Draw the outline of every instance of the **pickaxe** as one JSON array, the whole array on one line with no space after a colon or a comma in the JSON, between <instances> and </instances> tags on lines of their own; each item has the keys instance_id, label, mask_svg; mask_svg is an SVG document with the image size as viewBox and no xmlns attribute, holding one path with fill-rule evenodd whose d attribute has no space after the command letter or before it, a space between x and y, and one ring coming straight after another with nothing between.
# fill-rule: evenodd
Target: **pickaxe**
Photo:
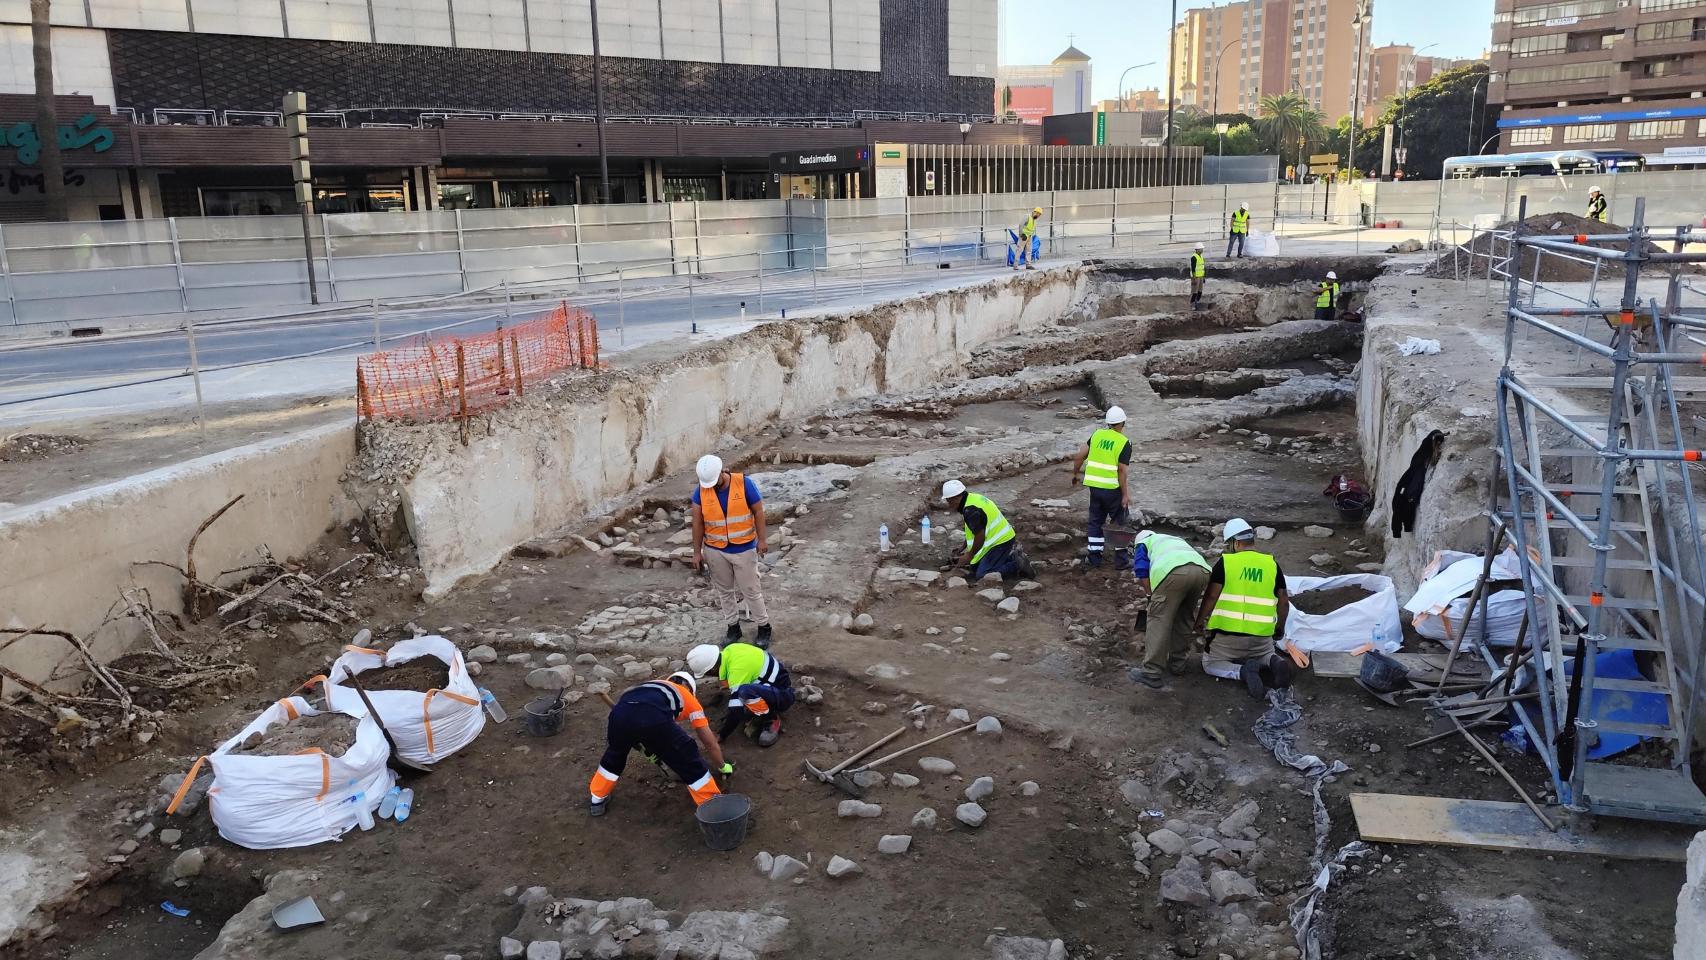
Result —
<instances>
[{"instance_id":1,"label":"pickaxe","mask_svg":"<svg viewBox=\"0 0 1706 960\"><path fill-rule=\"evenodd\" d=\"M818 768L807 758L804 762L805 767L809 773L822 782L834 785L852 797L862 798L863 790L841 771L903 734L907 728L903 726L875 742L826 771Z\"/></svg>"}]
</instances>

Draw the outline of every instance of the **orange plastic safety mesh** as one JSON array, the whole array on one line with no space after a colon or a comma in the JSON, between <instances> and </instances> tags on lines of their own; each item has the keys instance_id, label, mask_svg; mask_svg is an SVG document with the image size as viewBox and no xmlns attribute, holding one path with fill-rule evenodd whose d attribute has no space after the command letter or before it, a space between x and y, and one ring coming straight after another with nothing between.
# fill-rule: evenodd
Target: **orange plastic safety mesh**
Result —
<instances>
[{"instance_id":1,"label":"orange plastic safety mesh","mask_svg":"<svg viewBox=\"0 0 1706 960\"><path fill-rule=\"evenodd\" d=\"M358 416L365 418L395 418L427 421L453 419L491 409L525 393L528 386L567 369L598 369L599 345L596 321L584 311L560 305L547 316L501 330L473 336L432 338L396 349L357 358Z\"/></svg>"}]
</instances>

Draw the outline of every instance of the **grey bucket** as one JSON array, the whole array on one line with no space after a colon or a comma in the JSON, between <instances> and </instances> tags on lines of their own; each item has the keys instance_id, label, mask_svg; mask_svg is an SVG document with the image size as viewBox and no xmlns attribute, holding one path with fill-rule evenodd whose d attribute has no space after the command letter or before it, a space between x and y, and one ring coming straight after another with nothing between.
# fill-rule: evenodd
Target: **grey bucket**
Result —
<instances>
[{"instance_id":1,"label":"grey bucket","mask_svg":"<svg viewBox=\"0 0 1706 960\"><path fill-rule=\"evenodd\" d=\"M711 850L727 851L737 849L745 838L749 824L751 805L748 797L738 794L721 794L698 806L695 815L707 845Z\"/></svg>"},{"instance_id":2,"label":"grey bucket","mask_svg":"<svg viewBox=\"0 0 1706 960\"><path fill-rule=\"evenodd\" d=\"M533 736L543 737L552 736L560 731L563 723L565 703L561 697L539 697L527 703L524 709L526 730Z\"/></svg>"},{"instance_id":3,"label":"grey bucket","mask_svg":"<svg viewBox=\"0 0 1706 960\"><path fill-rule=\"evenodd\" d=\"M1363 655L1359 679L1368 687L1380 693L1386 693L1398 690L1405 685L1408 675L1408 670L1402 663L1378 650L1371 650Z\"/></svg>"}]
</instances>

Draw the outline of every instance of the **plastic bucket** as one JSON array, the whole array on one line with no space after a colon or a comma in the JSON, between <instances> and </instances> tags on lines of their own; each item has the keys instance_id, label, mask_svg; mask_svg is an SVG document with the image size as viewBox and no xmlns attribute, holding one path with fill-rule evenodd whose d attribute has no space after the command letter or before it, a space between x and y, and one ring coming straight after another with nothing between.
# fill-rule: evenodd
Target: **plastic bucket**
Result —
<instances>
[{"instance_id":1,"label":"plastic bucket","mask_svg":"<svg viewBox=\"0 0 1706 960\"><path fill-rule=\"evenodd\" d=\"M562 729L565 705L562 699L554 697L541 697L528 702L524 708L525 718L525 727L529 734L540 737L552 736Z\"/></svg>"},{"instance_id":2,"label":"plastic bucket","mask_svg":"<svg viewBox=\"0 0 1706 960\"><path fill-rule=\"evenodd\" d=\"M1335 499L1335 505L1344 519L1351 521L1360 521L1369 508L1369 498L1367 494L1355 491L1346 491L1337 495Z\"/></svg>"},{"instance_id":3,"label":"plastic bucket","mask_svg":"<svg viewBox=\"0 0 1706 960\"><path fill-rule=\"evenodd\" d=\"M751 806L749 798L739 794L721 794L698 806L695 815L707 846L712 850L727 851L737 849L745 838L748 829Z\"/></svg>"},{"instance_id":4,"label":"plastic bucket","mask_svg":"<svg viewBox=\"0 0 1706 960\"><path fill-rule=\"evenodd\" d=\"M1359 678L1367 687L1382 693L1391 692L1403 687L1407 679L1408 671L1400 662L1378 650L1370 650L1363 655Z\"/></svg>"}]
</instances>

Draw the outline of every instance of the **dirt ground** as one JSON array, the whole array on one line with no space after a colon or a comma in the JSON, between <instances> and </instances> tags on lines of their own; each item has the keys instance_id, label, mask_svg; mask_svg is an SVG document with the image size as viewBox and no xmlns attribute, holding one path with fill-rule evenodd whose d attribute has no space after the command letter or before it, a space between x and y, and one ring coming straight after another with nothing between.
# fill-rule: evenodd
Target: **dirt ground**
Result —
<instances>
[{"instance_id":1,"label":"dirt ground","mask_svg":"<svg viewBox=\"0 0 1706 960\"><path fill-rule=\"evenodd\" d=\"M1063 939L1071 958L1298 958L1287 910L1309 887L1315 838L1307 780L1274 760L1250 734L1265 705L1193 668L1156 691L1134 685L1136 591L1126 568L1083 566L1084 498L1057 454L965 479L1001 505L1040 568L1037 587L1004 586L1022 607L1005 617L970 587L945 585L957 524L931 498L934 484L896 481L883 464L955 445L944 426L1052 449L1093 429L1099 398L1088 384L917 415L824 419L790 435L758 438L751 471L762 487L780 489L829 463L858 464L772 518L773 568L765 578L778 625L773 654L825 692L821 705L797 704L775 749L731 738L732 789L754 799L754 824L739 851L716 854L703 846L684 787L633 756L604 819L587 818L585 785L603 750L605 707L584 685L599 667L623 672L626 657L673 659L722 633L707 586L678 563L626 561L610 549L517 557L430 607L397 578L373 579L349 598L379 646L424 630L499 652L478 676L512 716L413 784L414 816L304 850L250 851L220 840L206 810L170 818L155 811L160 783L296 684L321 671L353 631L297 624L235 634L263 679L242 690L185 697L153 750L117 764L1 760L19 824L72 815L99 867L46 940L0 949L0 960L162 960L193 957L277 870L305 870L328 924L277 938L271 957L492 958L523 912L512 889L543 885L556 897L644 897L669 910L768 911L790 919L788 957L985 958L989 935ZM1681 865L1379 844L1374 855L1352 863L1323 899L1318 927L1325 957L1451 960L1660 960L1667 957ZM1320 574L1309 558L1327 552L1341 569L1380 560L1380 540L1341 518L1321 490L1334 473L1356 474L1355 414L1348 404L1279 414L1261 425L1137 443L1132 464L1133 507L1142 521L1208 549L1212 530L1234 513L1277 531L1269 547L1289 574ZM1298 748L1351 768L1325 785L1332 851L1357 837L1348 794L1363 791L1510 801L1510 788L1461 741L1403 747L1434 731L1419 706L1385 707L1345 679L1301 678ZM1155 853L1138 870L1128 837L1167 826L1213 824L1251 799L1260 806L1243 852L1225 861L1254 885L1251 900L1203 909L1161 900L1159 877L1176 859ZM953 728L952 708L1001 719L1002 734L963 734L883 768L920 777L917 786L873 785L878 818L839 818L839 791L804 775L804 759L826 766L902 726L898 747ZM529 738L521 721L529 671L564 653L579 674L562 733ZM666 553L677 548L681 504L644 504L581 532ZM800 573L835 550L847 556L849 610ZM771 882L751 865L760 850L809 862L804 883ZM980 829L954 822L966 788L985 775L996 784ZM1547 792L1540 762L1495 745L1501 761L1537 796ZM173 859L192 847L208 854L199 876L170 880ZM318 561L330 566L360 547L331 534ZM832 880L822 868L833 854L859 862L861 873ZM907 854L877 853L885 834L912 834ZM938 531L930 546L918 541L916 520L928 510ZM876 519L891 526L892 551L876 558ZM953 761L953 775L925 772L920 755ZM129 838L140 845L119 863L98 863ZM931 830L911 825L925 806L941 817ZM1332 528L1332 538L1305 537L1310 524ZM182 919L161 910L163 899L191 912ZM915 584L910 570L942 575ZM871 626L842 627L860 613Z\"/></svg>"}]
</instances>

